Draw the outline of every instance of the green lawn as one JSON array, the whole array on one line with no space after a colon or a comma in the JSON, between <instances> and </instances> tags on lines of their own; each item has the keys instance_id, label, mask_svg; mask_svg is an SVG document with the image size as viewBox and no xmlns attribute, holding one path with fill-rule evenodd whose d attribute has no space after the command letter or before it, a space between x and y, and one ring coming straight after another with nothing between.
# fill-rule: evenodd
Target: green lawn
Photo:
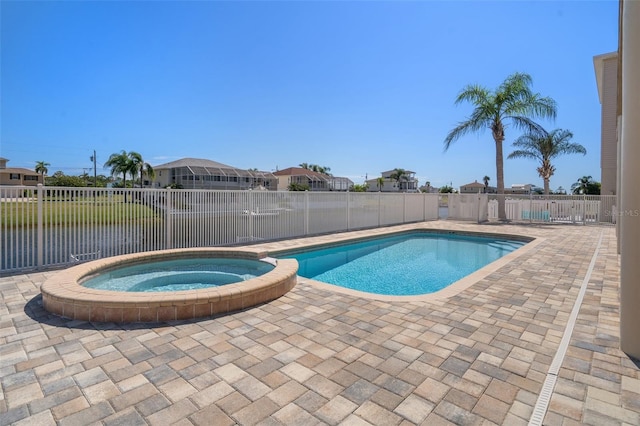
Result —
<instances>
[{"instance_id":1,"label":"green lawn","mask_svg":"<svg viewBox=\"0 0 640 426\"><path fill-rule=\"evenodd\" d=\"M46 225L56 225L65 226L82 224L83 225L109 225L130 222L136 220L160 220L158 214L148 206L136 203L124 202L121 195L108 199L107 197L85 198L70 200L47 198L43 204L43 214ZM37 226L37 201L3 201L0 205L0 227L10 227Z\"/></svg>"}]
</instances>

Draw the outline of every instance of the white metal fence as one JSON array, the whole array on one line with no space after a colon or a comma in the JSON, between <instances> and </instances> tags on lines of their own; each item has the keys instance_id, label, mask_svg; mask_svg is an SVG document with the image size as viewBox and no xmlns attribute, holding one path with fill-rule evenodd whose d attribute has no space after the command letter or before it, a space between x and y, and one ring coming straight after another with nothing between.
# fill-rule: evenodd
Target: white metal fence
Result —
<instances>
[{"instance_id":1,"label":"white metal fence","mask_svg":"<svg viewBox=\"0 0 640 426\"><path fill-rule=\"evenodd\" d=\"M465 220L471 220L479 222L483 222L488 220L488 198L487 194L448 194L448 219Z\"/></svg>"},{"instance_id":2,"label":"white metal fence","mask_svg":"<svg viewBox=\"0 0 640 426\"><path fill-rule=\"evenodd\" d=\"M505 196L505 205L506 219L513 221L569 223L596 224L616 224L616 195L551 195L547 196L535 195L523 195L521 196ZM498 201L496 195L491 195L488 204L488 220L498 219Z\"/></svg>"},{"instance_id":3,"label":"white metal fence","mask_svg":"<svg viewBox=\"0 0 640 426\"><path fill-rule=\"evenodd\" d=\"M481 222L498 218L497 196L484 194L451 194L373 193L241 191L79 188L43 187L34 188L0 186L0 272L68 264L73 262L137 252L163 249L231 245L431 220L437 220L445 207L449 219ZM506 219L517 222L544 222L594 224L616 224L616 196L505 196Z\"/></svg>"},{"instance_id":4,"label":"white metal fence","mask_svg":"<svg viewBox=\"0 0 640 426\"><path fill-rule=\"evenodd\" d=\"M317 192L229 191L197 190L77 188L45 187L32 188L0 186L0 250L1 272L68 264L78 261L144 251L177 248L230 245L265 240L271 240L438 219L438 194Z\"/></svg>"}]
</instances>

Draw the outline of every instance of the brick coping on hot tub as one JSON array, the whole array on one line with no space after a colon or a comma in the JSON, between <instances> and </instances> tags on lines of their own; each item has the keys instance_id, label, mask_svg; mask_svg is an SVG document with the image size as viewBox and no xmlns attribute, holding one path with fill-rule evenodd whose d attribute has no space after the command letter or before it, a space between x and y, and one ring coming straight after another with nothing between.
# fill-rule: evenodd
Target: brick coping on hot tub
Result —
<instances>
[{"instance_id":1,"label":"brick coping on hot tub","mask_svg":"<svg viewBox=\"0 0 640 426\"><path fill-rule=\"evenodd\" d=\"M124 255L87 262L53 274L41 287L44 309L51 313L76 320L122 323L137 322L152 322L200 318L239 310L267 302L282 296L296 285L298 265L296 260L288 259L278 259L274 269L260 276L238 283L201 289L170 292L157 292L151 293L102 290L85 287L81 283L103 272L107 272L114 269L146 262L201 257L250 259L259 260L268 256L266 251L232 248L198 248L196 249L176 249Z\"/></svg>"}]
</instances>

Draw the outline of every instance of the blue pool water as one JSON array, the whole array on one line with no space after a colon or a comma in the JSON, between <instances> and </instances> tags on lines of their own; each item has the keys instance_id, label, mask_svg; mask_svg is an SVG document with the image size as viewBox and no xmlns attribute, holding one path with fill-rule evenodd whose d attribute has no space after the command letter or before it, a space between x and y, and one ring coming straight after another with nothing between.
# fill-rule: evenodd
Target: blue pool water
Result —
<instances>
[{"instance_id":1,"label":"blue pool water","mask_svg":"<svg viewBox=\"0 0 640 426\"><path fill-rule=\"evenodd\" d=\"M309 251L284 253L277 257L298 259L299 265L298 275L356 290L385 295L415 295L432 293L445 287L524 245L522 241L448 234L420 233L411 233Z\"/></svg>"},{"instance_id":2,"label":"blue pool water","mask_svg":"<svg viewBox=\"0 0 640 426\"><path fill-rule=\"evenodd\" d=\"M247 280L264 274L272 270L274 266L266 262L256 260L215 258L191 258L167 261L155 261L121 268L103 273L99 276L86 281L81 285L92 288L117 291L142 292L175 291L191 290L235 283Z\"/></svg>"}]
</instances>

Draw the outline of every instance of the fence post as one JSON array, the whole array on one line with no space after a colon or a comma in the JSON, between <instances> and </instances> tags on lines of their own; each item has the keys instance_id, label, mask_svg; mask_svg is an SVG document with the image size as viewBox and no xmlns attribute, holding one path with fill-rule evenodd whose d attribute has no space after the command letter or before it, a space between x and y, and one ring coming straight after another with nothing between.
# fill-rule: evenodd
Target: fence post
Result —
<instances>
[{"instance_id":1,"label":"fence post","mask_svg":"<svg viewBox=\"0 0 640 426\"><path fill-rule=\"evenodd\" d=\"M37 267L42 267L44 263L44 234L43 211L44 186L38 183L36 192L37 196Z\"/></svg>"},{"instance_id":2,"label":"fence post","mask_svg":"<svg viewBox=\"0 0 640 426\"><path fill-rule=\"evenodd\" d=\"M379 191L378 194L378 227L382 226L381 225L381 191Z\"/></svg>"},{"instance_id":3,"label":"fence post","mask_svg":"<svg viewBox=\"0 0 640 426\"><path fill-rule=\"evenodd\" d=\"M529 220L531 224L533 220L532 218L533 216L533 211L532 200L533 194L530 190L529 197L530 195L529 199L530 203L529 204Z\"/></svg>"},{"instance_id":4,"label":"fence post","mask_svg":"<svg viewBox=\"0 0 640 426\"><path fill-rule=\"evenodd\" d=\"M348 190L345 194L346 194L346 222L347 220L346 226L347 230L350 230L351 229L350 222L350 194Z\"/></svg>"},{"instance_id":5,"label":"fence post","mask_svg":"<svg viewBox=\"0 0 640 426\"><path fill-rule=\"evenodd\" d=\"M426 221L427 204L427 200L426 193L422 193L423 199L422 205L423 213L423 222Z\"/></svg>"},{"instance_id":6,"label":"fence post","mask_svg":"<svg viewBox=\"0 0 640 426\"><path fill-rule=\"evenodd\" d=\"M582 213L583 225L587 224L586 223L586 212L587 214L586 205L586 195L587 194L583 195L583 215Z\"/></svg>"},{"instance_id":7,"label":"fence post","mask_svg":"<svg viewBox=\"0 0 640 426\"><path fill-rule=\"evenodd\" d=\"M252 191L245 191L248 195L249 198L248 203L248 223L249 241L253 242L254 236L254 213L255 213L257 216L258 212L257 208L254 212L255 204L253 194L255 193Z\"/></svg>"},{"instance_id":8,"label":"fence post","mask_svg":"<svg viewBox=\"0 0 640 426\"><path fill-rule=\"evenodd\" d=\"M169 249L173 248L173 226L172 203L172 191L171 187L168 187L165 192L165 217L166 233L166 237L165 248Z\"/></svg>"},{"instance_id":9,"label":"fence post","mask_svg":"<svg viewBox=\"0 0 640 426\"><path fill-rule=\"evenodd\" d=\"M309 207L310 209L309 202L309 193L310 192L306 191L304 192L305 196L305 202L304 209L305 213L304 222L304 234L305 236L309 234Z\"/></svg>"},{"instance_id":10,"label":"fence post","mask_svg":"<svg viewBox=\"0 0 640 426\"><path fill-rule=\"evenodd\" d=\"M407 201L406 202L407 194L405 191L403 194L403 215L402 224L405 224L406 222L406 213L407 205L406 207Z\"/></svg>"}]
</instances>

